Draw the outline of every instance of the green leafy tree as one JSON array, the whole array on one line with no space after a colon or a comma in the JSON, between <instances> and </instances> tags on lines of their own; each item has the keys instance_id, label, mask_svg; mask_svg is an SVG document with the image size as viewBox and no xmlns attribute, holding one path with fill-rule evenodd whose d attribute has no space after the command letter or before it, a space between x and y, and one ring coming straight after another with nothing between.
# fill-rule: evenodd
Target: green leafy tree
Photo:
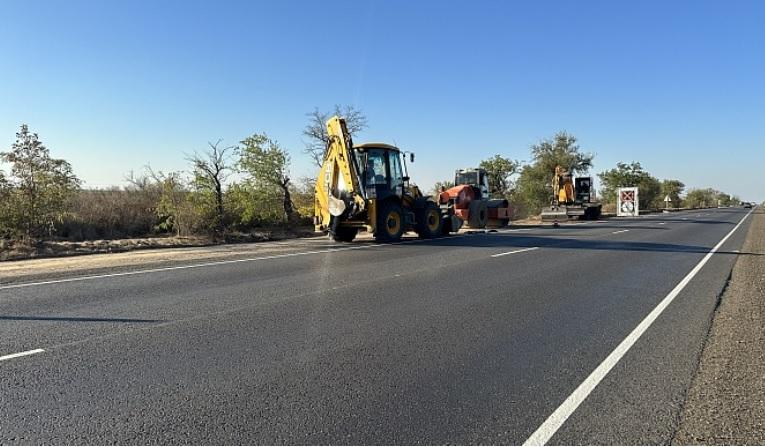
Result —
<instances>
[{"instance_id":1,"label":"green leafy tree","mask_svg":"<svg viewBox=\"0 0 765 447\"><path fill-rule=\"evenodd\" d=\"M225 195L226 208L230 214L232 222L237 229L247 231L259 226L265 226L284 222L283 204L277 189L272 187L264 189L257 187L251 182L245 181L231 184Z\"/></svg>"},{"instance_id":2,"label":"green leafy tree","mask_svg":"<svg viewBox=\"0 0 765 447\"><path fill-rule=\"evenodd\" d=\"M485 169L487 172L489 182L490 194L496 197L508 197L511 192L512 184L511 176L517 173L520 163L498 154L493 157L480 162L479 167Z\"/></svg>"},{"instance_id":3,"label":"green leafy tree","mask_svg":"<svg viewBox=\"0 0 765 447\"><path fill-rule=\"evenodd\" d=\"M264 191L274 191L281 199L284 216L288 222L293 222L295 217L290 188L291 187L289 171L290 165L290 157L287 151L264 133L256 133L242 141L238 149L239 155L238 167L240 171L249 175L248 180L255 190Z\"/></svg>"},{"instance_id":4,"label":"green leafy tree","mask_svg":"<svg viewBox=\"0 0 765 447\"><path fill-rule=\"evenodd\" d=\"M541 166L548 173L551 179L556 166L561 166L566 169L573 175L587 172L591 167L594 154L582 152L576 138L572 135L564 131L560 131L551 139L546 139L531 147L531 152L534 164Z\"/></svg>"},{"instance_id":5,"label":"green leafy tree","mask_svg":"<svg viewBox=\"0 0 765 447\"><path fill-rule=\"evenodd\" d=\"M685 186L681 181L677 180L668 180L670 179L661 181L661 201L663 202L666 197L669 196L672 206L679 207L681 203L681 195L683 194Z\"/></svg>"},{"instance_id":6,"label":"green leafy tree","mask_svg":"<svg viewBox=\"0 0 765 447\"><path fill-rule=\"evenodd\" d=\"M449 180L446 180L442 181L437 181L434 185L431 191L431 195L434 197L437 197L439 193L443 190L449 189L450 188L454 186L454 182Z\"/></svg>"},{"instance_id":7,"label":"green leafy tree","mask_svg":"<svg viewBox=\"0 0 765 447\"><path fill-rule=\"evenodd\" d=\"M602 188L601 195L604 200L609 203L616 203L616 193L619 187L638 187L639 205L641 209L648 209L657 206L660 199L662 185L657 179L644 170L639 162L626 163L618 162L616 168L603 172L598 175L601 180Z\"/></svg>"},{"instance_id":8,"label":"green leafy tree","mask_svg":"<svg viewBox=\"0 0 765 447\"><path fill-rule=\"evenodd\" d=\"M293 184L291 188L291 196L296 213L303 219L304 223L310 223L314 214L315 186L315 180L308 177L303 177L298 180L297 184Z\"/></svg>"},{"instance_id":9,"label":"green leafy tree","mask_svg":"<svg viewBox=\"0 0 765 447\"><path fill-rule=\"evenodd\" d=\"M363 112L350 105L342 106L336 104L331 112L323 112L316 108L311 112L307 114L309 121L302 133L307 139L305 146L304 152L309 155L317 167L321 167L329 139L326 128L326 123L331 117L336 115L345 118L347 129L350 134L354 135L368 127L367 119Z\"/></svg>"},{"instance_id":10,"label":"green leafy tree","mask_svg":"<svg viewBox=\"0 0 765 447\"><path fill-rule=\"evenodd\" d=\"M186 236L196 233L201 227L201 218L198 212L198 207L193 203L188 183L181 172L173 172L165 173L161 171L154 171L146 166L147 175L152 181L157 191L157 201L155 209L157 217L157 222L154 229L159 232L173 232L178 236Z\"/></svg>"},{"instance_id":11,"label":"green leafy tree","mask_svg":"<svg viewBox=\"0 0 765 447\"><path fill-rule=\"evenodd\" d=\"M70 164L64 160L52 158L48 149L39 139L38 134L30 132L27 125L23 123L9 151L0 153L0 161L10 164L10 177L3 180L6 189L7 225L26 237L37 238L51 235L55 230L55 225L61 222L66 212L67 204L79 188L80 182L73 172Z\"/></svg>"},{"instance_id":12,"label":"green leafy tree","mask_svg":"<svg viewBox=\"0 0 765 447\"><path fill-rule=\"evenodd\" d=\"M691 189L687 194L685 200L685 206L692 208L703 208L716 206L717 195L717 191L711 188L697 188L695 189Z\"/></svg>"},{"instance_id":13,"label":"green leafy tree","mask_svg":"<svg viewBox=\"0 0 765 447\"><path fill-rule=\"evenodd\" d=\"M532 163L522 167L511 196L511 201L516 209L516 216L536 214L544 207L550 204L552 197L552 179L556 166L561 166L567 169L573 175L585 173L591 168L594 155L582 151L574 136L564 131L560 131L551 139L545 139L531 147Z\"/></svg>"},{"instance_id":14,"label":"green leafy tree","mask_svg":"<svg viewBox=\"0 0 765 447\"><path fill-rule=\"evenodd\" d=\"M725 206L738 206L741 202L740 198L737 196L722 192L716 190L716 203L712 205Z\"/></svg>"},{"instance_id":15,"label":"green leafy tree","mask_svg":"<svg viewBox=\"0 0 765 447\"><path fill-rule=\"evenodd\" d=\"M6 177L4 172L0 169L0 238L8 237L12 236L14 228L13 227L13 223L11 219L12 212L11 205L11 195L12 191L10 183Z\"/></svg>"}]
</instances>

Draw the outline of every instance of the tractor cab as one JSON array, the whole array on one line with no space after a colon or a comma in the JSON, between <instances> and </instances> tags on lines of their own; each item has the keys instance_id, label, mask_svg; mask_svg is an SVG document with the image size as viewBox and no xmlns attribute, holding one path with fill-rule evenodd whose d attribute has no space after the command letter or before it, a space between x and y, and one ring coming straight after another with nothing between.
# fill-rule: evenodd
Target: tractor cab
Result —
<instances>
[{"instance_id":1,"label":"tractor cab","mask_svg":"<svg viewBox=\"0 0 765 447\"><path fill-rule=\"evenodd\" d=\"M409 179L406 164L402 160L402 153L397 147L381 143L365 143L353 147L360 179L367 199L384 200L394 196L402 199L408 187Z\"/></svg>"},{"instance_id":2,"label":"tractor cab","mask_svg":"<svg viewBox=\"0 0 765 447\"><path fill-rule=\"evenodd\" d=\"M474 169L462 169L455 171L455 176L454 185L470 185L473 189L475 194L475 198L480 199L489 199L489 184L488 175L485 169L481 168L476 168Z\"/></svg>"}]
</instances>

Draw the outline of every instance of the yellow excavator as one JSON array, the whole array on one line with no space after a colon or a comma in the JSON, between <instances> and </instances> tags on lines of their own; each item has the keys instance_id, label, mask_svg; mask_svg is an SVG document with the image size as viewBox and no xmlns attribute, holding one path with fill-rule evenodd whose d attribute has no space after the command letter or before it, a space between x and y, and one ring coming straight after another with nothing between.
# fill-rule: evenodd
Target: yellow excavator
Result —
<instances>
[{"instance_id":1,"label":"yellow excavator","mask_svg":"<svg viewBox=\"0 0 765 447\"><path fill-rule=\"evenodd\" d=\"M599 218L601 214L602 204L595 199L592 177L573 177L568 170L560 166L556 166L552 182L552 199L551 206L544 208L541 213L542 221L551 221L566 220L570 218L576 218L590 220Z\"/></svg>"},{"instance_id":2,"label":"yellow excavator","mask_svg":"<svg viewBox=\"0 0 765 447\"><path fill-rule=\"evenodd\" d=\"M410 162L414 162L414 154L402 152L398 147L382 143L370 143L354 145L343 118L335 116L327 121L328 142L322 166L316 181L314 226L316 230L326 232L336 241L351 242L361 229L372 233L377 241L390 242L399 240L405 231L414 231L422 238L432 238L460 228L461 221L448 211L443 209L429 197L422 194L418 187L409 183L406 161L407 154Z\"/></svg>"}]
</instances>

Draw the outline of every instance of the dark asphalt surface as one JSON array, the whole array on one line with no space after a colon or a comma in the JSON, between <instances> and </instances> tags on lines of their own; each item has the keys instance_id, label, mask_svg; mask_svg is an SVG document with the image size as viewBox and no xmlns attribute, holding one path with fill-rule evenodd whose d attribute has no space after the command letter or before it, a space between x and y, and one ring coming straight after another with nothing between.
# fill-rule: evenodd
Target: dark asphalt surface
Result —
<instances>
[{"instance_id":1,"label":"dark asphalt surface","mask_svg":"<svg viewBox=\"0 0 765 447\"><path fill-rule=\"evenodd\" d=\"M356 245L328 253L326 241L310 253L243 262L20 287L0 285L0 356L41 348L43 353L0 361L0 444L522 444L623 339L748 212L742 209L714 209L551 228L527 229L391 245ZM670 442L718 299L750 224L747 220L550 440L552 444L661 444ZM492 255L533 247L540 248L496 257Z\"/></svg>"}]
</instances>

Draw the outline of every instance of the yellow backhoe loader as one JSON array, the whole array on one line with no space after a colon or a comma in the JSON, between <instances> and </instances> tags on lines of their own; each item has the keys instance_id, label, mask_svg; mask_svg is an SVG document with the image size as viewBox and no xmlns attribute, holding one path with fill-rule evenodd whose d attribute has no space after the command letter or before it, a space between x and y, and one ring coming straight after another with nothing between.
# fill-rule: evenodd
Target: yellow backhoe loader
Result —
<instances>
[{"instance_id":1,"label":"yellow backhoe loader","mask_svg":"<svg viewBox=\"0 0 765 447\"><path fill-rule=\"evenodd\" d=\"M382 143L367 143L354 146L344 119L334 116L326 123L329 140L315 189L315 210L314 223L316 231L325 231L336 241L351 242L361 230L371 232L377 241L388 242L399 240L405 231L414 231L422 238L432 238L460 228L461 221L447 211L442 211L441 207L429 197L422 194L418 187L409 183L406 162L407 154L410 162L414 162L414 153L406 154L394 146Z\"/></svg>"}]
</instances>

